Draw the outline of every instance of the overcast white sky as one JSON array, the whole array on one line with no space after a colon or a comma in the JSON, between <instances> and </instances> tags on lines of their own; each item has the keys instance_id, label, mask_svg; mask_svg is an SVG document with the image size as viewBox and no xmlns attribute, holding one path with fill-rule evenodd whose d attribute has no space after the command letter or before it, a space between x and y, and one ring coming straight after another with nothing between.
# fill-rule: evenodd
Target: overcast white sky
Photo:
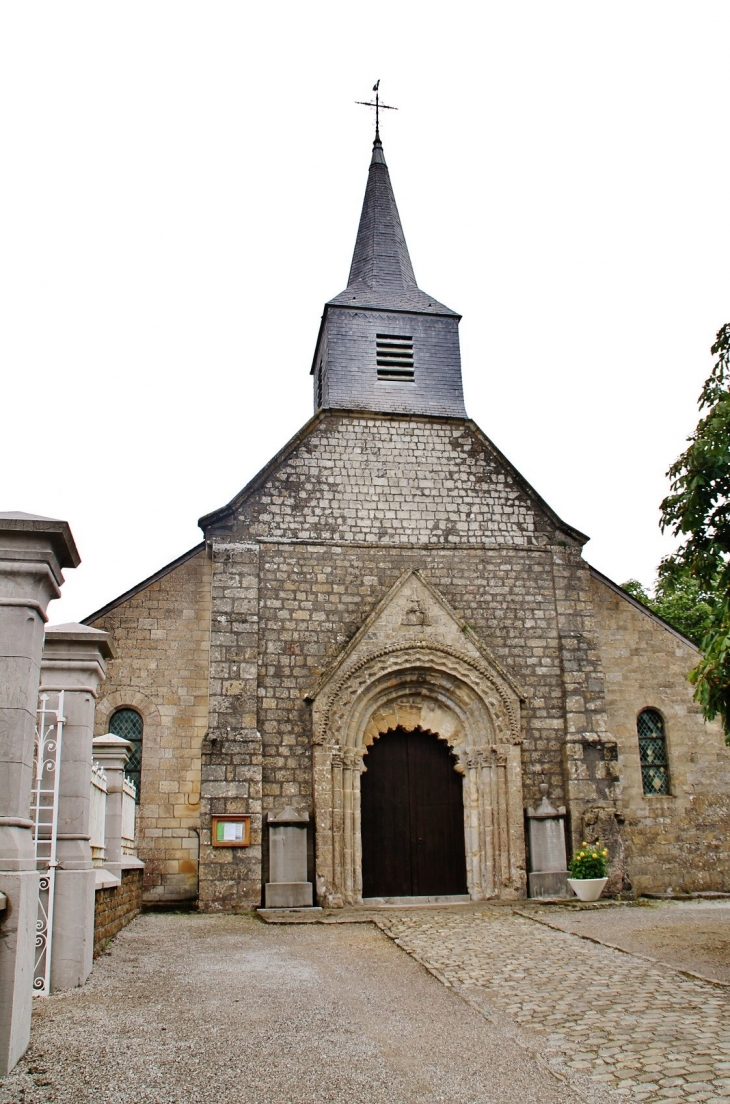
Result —
<instances>
[{"instance_id":1,"label":"overcast white sky","mask_svg":"<svg viewBox=\"0 0 730 1104\"><path fill-rule=\"evenodd\" d=\"M400 107L383 121L385 150L419 285L464 315L461 332L467 411L563 518L591 536L585 557L619 582L634 575L649 585L668 542L658 531L658 505L666 490L665 473L697 421L696 397L711 365L709 348L716 330L730 319L728 174L730 4L723 2L483 2L254 3L141 0L46 3L6 1L0 9L0 351L2 375L1 506L68 519L83 560L48 613L55 622L84 617L201 540L196 518L227 502L311 415L310 363L323 303L345 286L367 174L372 128L369 110L355 106L379 77L385 100Z\"/></svg>"}]
</instances>

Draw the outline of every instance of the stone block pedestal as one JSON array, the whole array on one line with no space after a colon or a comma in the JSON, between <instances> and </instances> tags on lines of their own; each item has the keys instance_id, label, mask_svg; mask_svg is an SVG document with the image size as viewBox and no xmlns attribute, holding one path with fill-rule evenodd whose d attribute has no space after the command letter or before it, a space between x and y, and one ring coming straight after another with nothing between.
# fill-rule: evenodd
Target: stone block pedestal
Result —
<instances>
[{"instance_id":1,"label":"stone block pedestal","mask_svg":"<svg viewBox=\"0 0 730 1104\"><path fill-rule=\"evenodd\" d=\"M540 787L542 798L537 810L527 809L530 862L531 871L528 876L530 898L567 898L571 896L567 882L568 876L564 825L565 807L553 808L548 799L548 786L543 783Z\"/></svg>"},{"instance_id":2,"label":"stone block pedestal","mask_svg":"<svg viewBox=\"0 0 730 1104\"><path fill-rule=\"evenodd\" d=\"M313 907L313 884L307 880L307 826L310 816L288 807L276 816L269 815L270 880L265 886L265 908L290 908Z\"/></svg>"},{"instance_id":3,"label":"stone block pedestal","mask_svg":"<svg viewBox=\"0 0 730 1104\"><path fill-rule=\"evenodd\" d=\"M532 872L528 874L529 894L530 898L545 898L549 899L570 897L569 888L567 882L568 870L549 872Z\"/></svg>"}]
</instances>

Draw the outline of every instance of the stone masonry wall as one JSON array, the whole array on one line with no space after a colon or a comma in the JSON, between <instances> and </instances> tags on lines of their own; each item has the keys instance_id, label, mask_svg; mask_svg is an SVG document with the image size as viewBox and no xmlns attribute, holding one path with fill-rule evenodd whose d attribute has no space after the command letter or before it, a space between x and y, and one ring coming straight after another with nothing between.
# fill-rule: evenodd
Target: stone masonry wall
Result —
<instances>
[{"instance_id":1,"label":"stone masonry wall","mask_svg":"<svg viewBox=\"0 0 730 1104\"><path fill-rule=\"evenodd\" d=\"M215 548L211 697L211 736L204 747L200 903L204 908L227 908L235 901L255 908L261 901L261 816L290 804L312 811L311 706L304 698L406 568L419 568L476 633L525 692L523 760L525 802L539 803L539 783L547 780L557 803L565 802L562 757L565 719L560 647L553 584L552 557L550 549L411 549L399 547L329 546L262 542L257 551L248 545ZM246 850L209 848L207 812L252 814L252 847ZM250 620L219 613L218 599L231 603L250 569L251 590L256 569L260 599L240 598L241 603L251 602ZM215 628L218 617L226 616L225 628Z\"/></svg>"},{"instance_id":2,"label":"stone masonry wall","mask_svg":"<svg viewBox=\"0 0 730 1104\"><path fill-rule=\"evenodd\" d=\"M208 725L208 684L210 621L210 563L203 549L93 622L94 626L111 632L118 655L108 664L108 674L96 709L95 734L106 733L112 712L125 705L140 711L144 721L142 774L137 822L138 855L145 863L144 900L159 903L192 898L197 896L200 811L200 769L202 741Z\"/></svg>"},{"instance_id":3,"label":"stone masonry wall","mask_svg":"<svg viewBox=\"0 0 730 1104\"><path fill-rule=\"evenodd\" d=\"M142 871L138 869L122 871L121 886L98 890L95 899L94 934L94 958L100 953L109 941L141 911L142 899Z\"/></svg>"},{"instance_id":4,"label":"stone masonry wall","mask_svg":"<svg viewBox=\"0 0 730 1104\"><path fill-rule=\"evenodd\" d=\"M262 484L231 504L230 515L210 523L205 534L212 539L246 541L260 538L438 546L451 547L489 543L504 545L545 545L555 538L556 525L526 492L522 484L472 423L462 420L324 412L281 463L263 475Z\"/></svg>"},{"instance_id":5,"label":"stone masonry wall","mask_svg":"<svg viewBox=\"0 0 730 1104\"><path fill-rule=\"evenodd\" d=\"M261 880L259 837L260 816L289 804L312 810L311 711L305 697L405 569L420 569L520 685L525 696L523 760L525 801L536 805L541 781L548 781L554 801L565 803L563 752L567 707L563 682L567 648L573 657L571 710L581 731L594 735L605 730L603 688L587 589L575 576L585 571L575 539L559 530L469 422L329 414L231 515L210 526L205 534L214 545L211 732L216 737L203 762L211 811L251 812L255 845L247 853L209 849L200 879L212 882L205 892L206 907L226 907L245 883L248 905L259 904ZM259 760L261 800L252 789ZM255 688L256 717L250 711Z\"/></svg>"},{"instance_id":6,"label":"stone masonry wall","mask_svg":"<svg viewBox=\"0 0 730 1104\"><path fill-rule=\"evenodd\" d=\"M199 908L210 910L257 906L261 898L262 819L261 814L262 753L257 714L259 593L259 549L254 544L217 544L212 551L212 600L209 728L203 750L201 796L201 834ZM251 845L247 848L215 848L211 846L211 816L218 814L251 814Z\"/></svg>"},{"instance_id":7,"label":"stone masonry wall","mask_svg":"<svg viewBox=\"0 0 730 1104\"><path fill-rule=\"evenodd\" d=\"M605 678L608 719L611 731L618 741L627 868L635 892L730 891L730 853L726 844L730 831L730 753L718 723L706 724L685 676L698 657L694 647L619 594L599 577L593 576L592 590ZM636 723L643 708L654 708L664 717L670 770L671 796L643 794Z\"/></svg>"},{"instance_id":8,"label":"stone masonry wall","mask_svg":"<svg viewBox=\"0 0 730 1104\"><path fill-rule=\"evenodd\" d=\"M407 568L420 569L516 681L525 695L523 747L526 801L539 801L539 784L545 778L557 798L563 799L561 750L564 727L564 707L550 550L431 550L394 547L333 546L324 551L319 545L261 544L259 723L263 741L263 790L265 811L291 802L311 806L311 706L303 699Z\"/></svg>"}]
</instances>

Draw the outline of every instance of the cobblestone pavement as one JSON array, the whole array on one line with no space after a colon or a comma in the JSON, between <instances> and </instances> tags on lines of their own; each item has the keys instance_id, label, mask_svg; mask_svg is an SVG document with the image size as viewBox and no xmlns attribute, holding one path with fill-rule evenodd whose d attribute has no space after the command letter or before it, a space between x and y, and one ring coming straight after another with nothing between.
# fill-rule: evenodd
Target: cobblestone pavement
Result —
<instances>
[{"instance_id":1,"label":"cobblestone pavement","mask_svg":"<svg viewBox=\"0 0 730 1104\"><path fill-rule=\"evenodd\" d=\"M730 990L682 974L670 968L593 943L506 910L487 908L470 912L400 912L378 918L378 924L404 948L474 1004L504 1026L514 1024L519 1037L537 1047L555 1070L563 1070L579 1086L584 1078L611 1091L615 1098L657 1104L697 1102L727 1102L730 1098Z\"/></svg>"}]
</instances>

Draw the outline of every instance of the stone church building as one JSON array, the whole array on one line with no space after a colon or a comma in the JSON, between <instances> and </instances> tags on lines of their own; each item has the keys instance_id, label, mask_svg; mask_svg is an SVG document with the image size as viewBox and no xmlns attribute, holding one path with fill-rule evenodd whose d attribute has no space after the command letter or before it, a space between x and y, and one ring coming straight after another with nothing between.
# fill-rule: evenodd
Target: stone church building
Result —
<instances>
[{"instance_id":1,"label":"stone church building","mask_svg":"<svg viewBox=\"0 0 730 1104\"><path fill-rule=\"evenodd\" d=\"M692 644L587 564L580 553L587 538L558 517L466 414L462 389L458 314L417 287L380 140L376 136L348 286L325 306L312 365L314 416L231 502L200 519L203 542L85 620L111 633L116 648L97 708L97 732L115 731L135 744L133 772L140 781L139 844L148 903L192 901L209 910L259 907L269 875L269 817L290 808L307 821L309 876L320 904L345 905L372 898L470 895L473 900L524 897L529 887L528 815L547 792L554 814L564 814L568 852L584 838L605 840L612 857L610 891L663 893L730 889L730 754L719 726L704 723L685 676L697 657ZM216 846L210 830L215 817L248 819L246 846Z\"/></svg>"}]
</instances>

